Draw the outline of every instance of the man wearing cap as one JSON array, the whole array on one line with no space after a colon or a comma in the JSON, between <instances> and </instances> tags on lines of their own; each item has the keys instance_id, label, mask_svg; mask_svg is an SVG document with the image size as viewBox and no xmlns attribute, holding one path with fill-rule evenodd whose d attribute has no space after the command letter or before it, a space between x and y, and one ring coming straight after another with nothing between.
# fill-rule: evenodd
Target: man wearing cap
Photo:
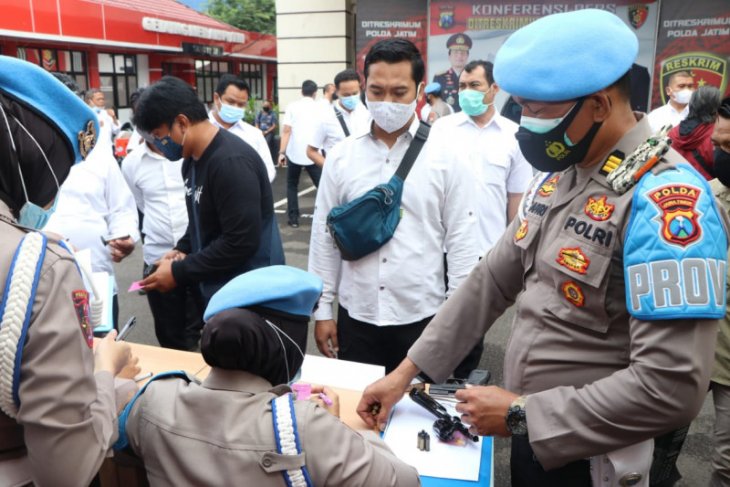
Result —
<instances>
[{"instance_id":1,"label":"man wearing cap","mask_svg":"<svg viewBox=\"0 0 730 487\"><path fill-rule=\"evenodd\" d=\"M88 155L95 143L98 125L95 115L74 93L40 67L11 57L0 56L0 278L3 290L0 303L0 480L3 485L73 486L89 485L116 437L116 412L127 400L116 405L114 379L126 367L125 376L133 376L138 371L128 345L115 341L115 330L94 345L89 313L89 297L71 253L64 242L38 232L54 209L59 186L66 179L72 166Z\"/></svg>"},{"instance_id":2,"label":"man wearing cap","mask_svg":"<svg viewBox=\"0 0 730 487\"><path fill-rule=\"evenodd\" d=\"M311 274L289 266L272 266L247 273L235 278L214 295L206 311L201 346L203 357L211 367L210 374L200 383L180 373L153 380L127 407L120 417L120 441L114 447L118 449L129 445L144 462L151 485L230 485L238 483L260 487L290 485L414 486L420 484L416 470L396 458L381 439L370 430L360 435L338 420L339 404L336 394L327 387L311 386L316 400L293 399L289 385L295 380L303 363L309 317L322 289L322 280ZM329 404L322 401L320 393L327 395Z\"/></svg>"},{"instance_id":3,"label":"man wearing cap","mask_svg":"<svg viewBox=\"0 0 730 487\"><path fill-rule=\"evenodd\" d=\"M426 104L421 111L421 119L431 124L437 119L454 113L453 109L441 99L441 85L436 82L432 82L425 86L424 92L426 97Z\"/></svg>"},{"instance_id":4,"label":"man wearing cap","mask_svg":"<svg viewBox=\"0 0 730 487\"><path fill-rule=\"evenodd\" d=\"M443 139L444 143L453 147L468 164L479 187L478 210L478 243L481 256L496 243L516 214L520 200L532 177L532 169L522 154L514 136L519 126L499 114L494 107L494 100L499 88L493 77L493 63L475 59L466 65L460 76L459 89L459 100L462 111L452 116L437 120L433 127L434 136Z\"/></svg>"},{"instance_id":5,"label":"man wearing cap","mask_svg":"<svg viewBox=\"0 0 730 487\"><path fill-rule=\"evenodd\" d=\"M639 49L636 36L617 16L602 10L588 9L544 17L513 33L496 55L494 79L524 107L517 138L525 158L540 171L523 199L517 216L508 230L439 311L396 371L366 389L357 410L366 422L382 424L418 370L441 382L510 304L518 303L511 339L505 355L505 387L473 387L456 393L461 419L482 435L512 436L512 486L579 486L594 485L646 485L655 437L689 424L702 407L711 371L718 318L724 316L727 261L727 218L717 207L707 182L674 151L663 152L666 140L653 138L645 115L631 112L628 73ZM382 405L376 417L371 410L375 404Z\"/></svg>"},{"instance_id":6,"label":"man wearing cap","mask_svg":"<svg viewBox=\"0 0 730 487\"><path fill-rule=\"evenodd\" d=\"M459 77L461 73L468 61L469 53L473 43L470 37L462 32L451 36L447 39L446 46L448 50L448 56L451 67L447 71L438 74L434 76L433 81L439 83L441 87L441 98L456 112L460 111L458 96Z\"/></svg>"}]
</instances>

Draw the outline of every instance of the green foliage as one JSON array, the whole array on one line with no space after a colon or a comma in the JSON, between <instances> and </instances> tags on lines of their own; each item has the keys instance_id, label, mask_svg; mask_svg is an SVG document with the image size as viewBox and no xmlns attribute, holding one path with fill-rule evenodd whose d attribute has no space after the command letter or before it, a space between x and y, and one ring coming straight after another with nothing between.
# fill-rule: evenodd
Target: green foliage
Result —
<instances>
[{"instance_id":1,"label":"green foliage","mask_svg":"<svg viewBox=\"0 0 730 487\"><path fill-rule=\"evenodd\" d=\"M276 17L275 4L274 0L208 0L206 7L206 14L240 29L251 31L271 34L275 34L276 26Z\"/></svg>"}]
</instances>

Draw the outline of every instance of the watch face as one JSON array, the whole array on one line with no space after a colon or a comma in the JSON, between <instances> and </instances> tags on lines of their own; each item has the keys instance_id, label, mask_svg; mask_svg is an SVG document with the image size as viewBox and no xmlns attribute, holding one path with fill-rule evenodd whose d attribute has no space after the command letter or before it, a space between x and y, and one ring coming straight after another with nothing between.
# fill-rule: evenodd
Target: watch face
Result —
<instances>
[{"instance_id":1,"label":"watch face","mask_svg":"<svg viewBox=\"0 0 730 487\"><path fill-rule=\"evenodd\" d=\"M525 409L518 405L514 405L509 408L506 420L508 430L514 435L526 435L527 431L526 414Z\"/></svg>"}]
</instances>

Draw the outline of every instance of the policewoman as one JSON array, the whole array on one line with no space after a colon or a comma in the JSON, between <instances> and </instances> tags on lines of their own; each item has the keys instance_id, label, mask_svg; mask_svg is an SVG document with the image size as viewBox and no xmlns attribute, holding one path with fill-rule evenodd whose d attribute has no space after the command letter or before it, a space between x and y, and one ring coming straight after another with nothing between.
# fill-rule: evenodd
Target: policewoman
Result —
<instances>
[{"instance_id":1,"label":"policewoman","mask_svg":"<svg viewBox=\"0 0 730 487\"><path fill-rule=\"evenodd\" d=\"M0 439L0 485L87 486L98 470L117 433L114 378L128 364L127 373L133 375L137 371L128 344L114 342L115 331L99 342L93 351L93 332L89 319L89 297L72 256L63 243L34 230L42 227L52 212L60 184L66 179L72 166L84 158L95 144L98 127L96 116L73 92L39 66L10 57L0 56L0 283Z\"/></svg>"},{"instance_id":2,"label":"policewoman","mask_svg":"<svg viewBox=\"0 0 730 487\"><path fill-rule=\"evenodd\" d=\"M420 484L416 470L397 459L373 432L365 432L367 439L339 421L337 396L327 388L311 386L315 397L323 390L334 404L293 399L287 384L295 381L303 362L309 317L322 291L321 278L289 266L269 266L235 277L213 296L206 310L201 345L202 356L212 368L207 378L199 383L180 372L163 374L153 379L126 407L120 419L120 440L116 448L130 447L143 460L151 486L249 485L258 487L275 486L412 486Z\"/></svg>"},{"instance_id":3,"label":"policewoman","mask_svg":"<svg viewBox=\"0 0 730 487\"><path fill-rule=\"evenodd\" d=\"M539 172L524 198L518 215L504 235L435 316L396 371L366 389L357 410L366 421L381 423L419 369L438 382L443 380L505 310L517 300L516 316L505 357L505 387L475 387L457 393L460 417L481 435L512 436L512 486L586 486L647 485L655 437L691 423L703 404L712 367L717 321L725 312L727 225L707 183L682 157L667 147L665 136L652 134L645 115L631 112L628 73L639 49L636 36L618 17L605 11L590 9L544 17L513 33L496 55L494 75L497 83L523 106L517 137L524 156ZM373 419L372 405L381 403L380 414Z\"/></svg>"}]
</instances>

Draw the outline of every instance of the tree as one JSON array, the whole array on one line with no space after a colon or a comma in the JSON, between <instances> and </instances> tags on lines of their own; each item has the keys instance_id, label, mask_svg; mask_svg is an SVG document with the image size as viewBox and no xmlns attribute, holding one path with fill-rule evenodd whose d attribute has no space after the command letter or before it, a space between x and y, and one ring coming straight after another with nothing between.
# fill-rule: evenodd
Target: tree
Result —
<instances>
[{"instance_id":1,"label":"tree","mask_svg":"<svg viewBox=\"0 0 730 487\"><path fill-rule=\"evenodd\" d=\"M274 0L208 0L206 7L206 13L215 18L243 30L272 34L275 34L276 26L276 13Z\"/></svg>"}]
</instances>

